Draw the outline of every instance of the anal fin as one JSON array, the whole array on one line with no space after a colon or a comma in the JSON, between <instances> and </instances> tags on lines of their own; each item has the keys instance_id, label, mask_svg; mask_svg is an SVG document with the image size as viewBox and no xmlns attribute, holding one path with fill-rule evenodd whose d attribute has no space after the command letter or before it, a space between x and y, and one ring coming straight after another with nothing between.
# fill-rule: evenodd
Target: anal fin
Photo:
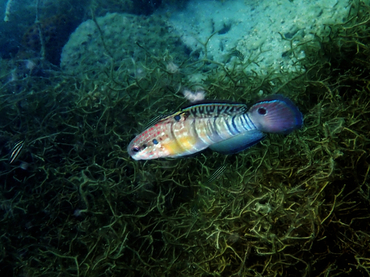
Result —
<instances>
[{"instance_id":1,"label":"anal fin","mask_svg":"<svg viewBox=\"0 0 370 277\"><path fill-rule=\"evenodd\" d=\"M251 131L244 132L231 138L217 143L210 146L209 148L214 151L224 154L234 154L244 150L252 146L257 143L263 139L265 135L261 132L257 130L249 130Z\"/></svg>"}]
</instances>

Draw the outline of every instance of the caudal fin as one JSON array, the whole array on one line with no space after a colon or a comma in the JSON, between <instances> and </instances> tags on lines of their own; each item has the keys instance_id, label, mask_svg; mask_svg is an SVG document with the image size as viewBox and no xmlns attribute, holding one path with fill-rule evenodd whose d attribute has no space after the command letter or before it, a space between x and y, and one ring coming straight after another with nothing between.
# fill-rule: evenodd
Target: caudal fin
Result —
<instances>
[{"instance_id":1,"label":"caudal fin","mask_svg":"<svg viewBox=\"0 0 370 277\"><path fill-rule=\"evenodd\" d=\"M287 134L301 127L303 123L303 117L297 106L289 99L281 95L273 95L259 101L251 107L248 113L250 118L255 125L259 131L270 133L282 133Z\"/></svg>"}]
</instances>

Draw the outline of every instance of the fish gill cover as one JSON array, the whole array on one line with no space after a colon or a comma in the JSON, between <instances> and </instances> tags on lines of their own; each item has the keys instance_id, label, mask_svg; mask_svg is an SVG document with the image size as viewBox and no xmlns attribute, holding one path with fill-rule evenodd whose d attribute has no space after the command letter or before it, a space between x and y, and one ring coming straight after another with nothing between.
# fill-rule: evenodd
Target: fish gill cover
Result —
<instances>
[{"instance_id":1,"label":"fish gill cover","mask_svg":"<svg viewBox=\"0 0 370 277\"><path fill-rule=\"evenodd\" d=\"M184 50L169 52L164 48L154 53L143 44L137 44L140 61L126 68L127 61L110 61L110 49L104 49L108 62L106 67L97 67L95 75L88 71L78 77L52 68L45 69L46 60L35 64L43 74L37 74L22 60L8 57L0 60L0 210L0 273L4 276L175 276L299 276L370 275L369 251L370 235L370 155L370 116L369 58L370 6L361 1L352 1L346 22L326 25L315 38L290 49L291 53L305 51L305 57L299 60L299 67L306 70L295 72L269 72L265 75L245 73L245 69L254 61L235 59L235 66L231 68L207 58L184 57ZM247 151L228 157L209 151L187 159L140 162L131 160L125 148L134 136L145 128L144 124L157 115L163 115L185 104L181 89L199 90L201 85L208 99L221 99L252 103L262 94L279 93L290 97L305 115L303 128L287 136L270 134L262 143ZM199 72L205 77L201 84L192 82L185 76ZM211 174L221 167L227 168L216 178ZM96 33L104 41L104 30ZM92 19L98 29L99 20Z\"/></svg>"}]
</instances>

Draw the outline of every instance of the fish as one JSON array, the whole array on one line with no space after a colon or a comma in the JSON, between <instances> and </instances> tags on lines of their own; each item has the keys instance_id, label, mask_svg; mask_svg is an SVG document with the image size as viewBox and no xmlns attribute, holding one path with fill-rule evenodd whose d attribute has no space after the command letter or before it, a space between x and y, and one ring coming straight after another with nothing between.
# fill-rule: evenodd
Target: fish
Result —
<instances>
[{"instance_id":1,"label":"fish","mask_svg":"<svg viewBox=\"0 0 370 277\"><path fill-rule=\"evenodd\" d=\"M216 171L212 173L212 174L206 182L205 184L210 184L216 180L220 178L220 176L222 176L226 169L227 168L226 165L224 165L220 166L220 167L216 169Z\"/></svg>"},{"instance_id":2,"label":"fish","mask_svg":"<svg viewBox=\"0 0 370 277\"><path fill-rule=\"evenodd\" d=\"M12 164L18 157L22 151L22 150L24 146L24 141L22 140L20 141L18 141L14 146L11 151L9 159L9 164Z\"/></svg>"},{"instance_id":3,"label":"fish","mask_svg":"<svg viewBox=\"0 0 370 277\"><path fill-rule=\"evenodd\" d=\"M148 160L162 158L177 158L191 155L209 148L214 151L224 154L234 154L249 148L262 140L266 133L273 133L288 134L303 126L303 115L295 104L288 98L282 95L272 95L258 101L248 109L247 105L243 103L230 103L219 101L196 103L185 107L174 113L164 117L135 137L128 145L127 152L134 160Z\"/></svg>"}]
</instances>

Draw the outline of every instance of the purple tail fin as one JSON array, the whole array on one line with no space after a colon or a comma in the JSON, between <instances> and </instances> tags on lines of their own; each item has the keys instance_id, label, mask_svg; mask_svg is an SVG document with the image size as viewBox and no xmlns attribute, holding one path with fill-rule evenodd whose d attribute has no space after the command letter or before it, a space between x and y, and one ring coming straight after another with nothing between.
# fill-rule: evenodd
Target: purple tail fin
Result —
<instances>
[{"instance_id":1,"label":"purple tail fin","mask_svg":"<svg viewBox=\"0 0 370 277\"><path fill-rule=\"evenodd\" d=\"M301 127L303 123L303 116L299 110L291 100L281 95L273 95L261 100L252 106L248 112L250 118L255 125L259 131L271 133L282 133L287 134Z\"/></svg>"}]
</instances>

